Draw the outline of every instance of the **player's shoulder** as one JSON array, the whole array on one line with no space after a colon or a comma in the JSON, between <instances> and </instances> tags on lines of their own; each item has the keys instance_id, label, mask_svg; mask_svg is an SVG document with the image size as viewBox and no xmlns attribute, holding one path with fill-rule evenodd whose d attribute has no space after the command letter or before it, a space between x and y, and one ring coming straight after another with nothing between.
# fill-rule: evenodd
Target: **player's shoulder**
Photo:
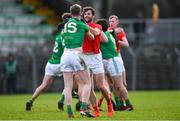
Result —
<instances>
[{"instance_id":1,"label":"player's shoulder","mask_svg":"<svg viewBox=\"0 0 180 121\"><path fill-rule=\"evenodd\" d=\"M99 24L94 23L97 28L102 29L102 26Z\"/></svg>"},{"instance_id":2,"label":"player's shoulder","mask_svg":"<svg viewBox=\"0 0 180 121\"><path fill-rule=\"evenodd\" d=\"M97 28L101 30L102 30L102 26L100 24L92 23L92 25L90 25L94 28Z\"/></svg>"},{"instance_id":3,"label":"player's shoulder","mask_svg":"<svg viewBox=\"0 0 180 121\"><path fill-rule=\"evenodd\" d=\"M103 32L107 35L108 35L112 34L108 31Z\"/></svg>"},{"instance_id":4,"label":"player's shoulder","mask_svg":"<svg viewBox=\"0 0 180 121\"><path fill-rule=\"evenodd\" d=\"M58 33L55 37L55 41L61 41L62 37L62 36L61 32L59 35Z\"/></svg>"}]
</instances>

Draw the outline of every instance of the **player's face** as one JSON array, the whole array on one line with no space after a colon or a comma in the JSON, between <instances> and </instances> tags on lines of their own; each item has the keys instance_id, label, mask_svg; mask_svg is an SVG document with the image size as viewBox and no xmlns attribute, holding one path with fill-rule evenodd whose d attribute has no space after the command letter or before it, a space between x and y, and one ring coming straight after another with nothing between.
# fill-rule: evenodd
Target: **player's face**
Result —
<instances>
[{"instance_id":1,"label":"player's face","mask_svg":"<svg viewBox=\"0 0 180 121\"><path fill-rule=\"evenodd\" d=\"M84 13L83 17L88 24L89 22L93 21L94 16L93 15L91 10L89 10L85 12Z\"/></svg>"},{"instance_id":2,"label":"player's face","mask_svg":"<svg viewBox=\"0 0 180 121\"><path fill-rule=\"evenodd\" d=\"M109 26L113 29L117 27L119 23L119 20L118 19L113 17L114 18L110 18L109 21Z\"/></svg>"}]
</instances>

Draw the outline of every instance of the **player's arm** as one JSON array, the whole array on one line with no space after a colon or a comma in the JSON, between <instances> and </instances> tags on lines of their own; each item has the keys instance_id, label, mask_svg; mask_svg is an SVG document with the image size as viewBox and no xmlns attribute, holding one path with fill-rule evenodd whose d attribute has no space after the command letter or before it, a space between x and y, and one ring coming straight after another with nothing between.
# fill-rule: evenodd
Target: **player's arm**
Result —
<instances>
[{"instance_id":1,"label":"player's arm","mask_svg":"<svg viewBox=\"0 0 180 121\"><path fill-rule=\"evenodd\" d=\"M101 35L100 38L101 42L105 42L106 44L108 42L108 38L107 37L103 31L101 31Z\"/></svg>"},{"instance_id":2,"label":"player's arm","mask_svg":"<svg viewBox=\"0 0 180 121\"><path fill-rule=\"evenodd\" d=\"M89 40L94 40L95 39L93 34L92 34L89 30L86 34Z\"/></svg>"},{"instance_id":3,"label":"player's arm","mask_svg":"<svg viewBox=\"0 0 180 121\"><path fill-rule=\"evenodd\" d=\"M129 43L126 37L122 37L122 39L117 41L119 42L118 43L122 46L127 48L128 46L129 48Z\"/></svg>"},{"instance_id":4,"label":"player's arm","mask_svg":"<svg viewBox=\"0 0 180 121\"><path fill-rule=\"evenodd\" d=\"M102 31L98 28L93 28L89 26L89 29L91 33L95 36L99 35L101 32Z\"/></svg>"},{"instance_id":5,"label":"player's arm","mask_svg":"<svg viewBox=\"0 0 180 121\"><path fill-rule=\"evenodd\" d=\"M81 26L85 29L87 37L91 40L94 40L94 36L92 32L91 33L92 29L91 31L92 27L91 29L87 24L83 23L81 23Z\"/></svg>"},{"instance_id":6,"label":"player's arm","mask_svg":"<svg viewBox=\"0 0 180 121\"><path fill-rule=\"evenodd\" d=\"M129 43L127 39L126 35L123 29L123 28L118 27L118 28L115 29L115 31L117 34L116 39L117 39L119 44L124 47L129 47Z\"/></svg>"},{"instance_id":7,"label":"player's arm","mask_svg":"<svg viewBox=\"0 0 180 121\"><path fill-rule=\"evenodd\" d=\"M120 27L119 27L114 30L117 34L118 33L124 32L124 29Z\"/></svg>"}]
</instances>

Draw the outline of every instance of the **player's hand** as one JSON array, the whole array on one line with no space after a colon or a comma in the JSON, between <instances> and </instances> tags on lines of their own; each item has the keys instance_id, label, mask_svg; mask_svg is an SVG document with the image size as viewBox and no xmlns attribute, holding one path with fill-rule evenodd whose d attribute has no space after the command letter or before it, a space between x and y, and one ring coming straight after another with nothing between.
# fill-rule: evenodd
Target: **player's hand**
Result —
<instances>
[{"instance_id":1,"label":"player's hand","mask_svg":"<svg viewBox=\"0 0 180 121\"><path fill-rule=\"evenodd\" d=\"M123 84L127 89L127 85L126 80L123 80Z\"/></svg>"},{"instance_id":2,"label":"player's hand","mask_svg":"<svg viewBox=\"0 0 180 121\"><path fill-rule=\"evenodd\" d=\"M119 27L115 29L115 32L118 33L124 32L124 29L120 27Z\"/></svg>"}]
</instances>

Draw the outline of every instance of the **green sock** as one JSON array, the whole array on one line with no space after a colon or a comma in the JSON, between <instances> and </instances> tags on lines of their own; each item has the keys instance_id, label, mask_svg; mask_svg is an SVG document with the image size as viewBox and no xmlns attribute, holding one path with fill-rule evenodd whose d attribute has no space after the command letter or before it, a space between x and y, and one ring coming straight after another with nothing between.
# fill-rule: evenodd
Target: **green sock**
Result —
<instances>
[{"instance_id":1,"label":"green sock","mask_svg":"<svg viewBox=\"0 0 180 121\"><path fill-rule=\"evenodd\" d=\"M82 105L82 101L81 103L80 99L78 103L80 103L80 107Z\"/></svg>"},{"instance_id":2,"label":"green sock","mask_svg":"<svg viewBox=\"0 0 180 121\"><path fill-rule=\"evenodd\" d=\"M129 99L125 100L126 105L131 105L131 103Z\"/></svg>"},{"instance_id":3,"label":"green sock","mask_svg":"<svg viewBox=\"0 0 180 121\"><path fill-rule=\"evenodd\" d=\"M81 106L82 110L87 110L87 106L86 103L82 102L81 101Z\"/></svg>"},{"instance_id":4,"label":"green sock","mask_svg":"<svg viewBox=\"0 0 180 121\"><path fill-rule=\"evenodd\" d=\"M67 105L67 110L68 114L73 114L72 110L71 105Z\"/></svg>"},{"instance_id":5,"label":"green sock","mask_svg":"<svg viewBox=\"0 0 180 121\"><path fill-rule=\"evenodd\" d=\"M64 103L65 97L63 93L60 99L60 102L63 103Z\"/></svg>"},{"instance_id":6,"label":"green sock","mask_svg":"<svg viewBox=\"0 0 180 121\"><path fill-rule=\"evenodd\" d=\"M118 98L120 97L115 97L116 105L118 107L120 107L124 105L122 100L120 99Z\"/></svg>"}]
</instances>

